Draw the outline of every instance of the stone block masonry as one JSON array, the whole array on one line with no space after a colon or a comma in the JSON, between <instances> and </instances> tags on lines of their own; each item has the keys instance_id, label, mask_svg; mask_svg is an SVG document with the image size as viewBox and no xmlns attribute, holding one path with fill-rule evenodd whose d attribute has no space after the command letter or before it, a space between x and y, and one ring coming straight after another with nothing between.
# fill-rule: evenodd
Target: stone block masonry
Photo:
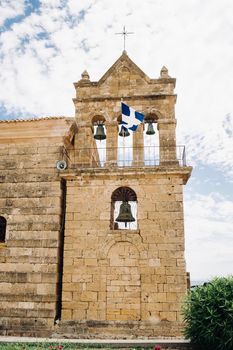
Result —
<instances>
[{"instance_id":1,"label":"stone block masonry","mask_svg":"<svg viewBox=\"0 0 233 350\"><path fill-rule=\"evenodd\" d=\"M117 325L112 321L117 321L124 328L124 322L132 322L131 332L139 327L136 321L147 325L147 331L150 336L162 336L167 328L167 334L174 336L179 334L179 324L181 320L180 309L186 287L186 274L184 258L184 240L182 228L180 222L183 216L182 195L182 186L178 175L172 176L163 184L163 175L159 174L152 176L144 171L134 180L126 177L128 172L124 171L124 179L120 179L119 173L112 171L111 175L96 176L95 180L86 172L75 179L67 182L67 203L66 212L67 218L65 235L62 325L67 320L77 321L77 329L83 320L92 320L97 326L99 334L98 320L106 324ZM132 187L138 195L138 222L139 230L109 230L111 199L111 193L123 184ZM163 194L170 192L169 201L164 201ZM93 208L91 203L94 198L98 201L98 205ZM177 203L177 194L180 201ZM108 213L105 218L104 212ZM174 328L169 327L172 323Z\"/></svg>"},{"instance_id":2,"label":"stone block masonry","mask_svg":"<svg viewBox=\"0 0 233 350\"><path fill-rule=\"evenodd\" d=\"M7 220L6 235L6 241L0 244L0 333L10 335L48 336L51 332L57 311L58 292L59 254L61 222L61 200L62 196L61 181L59 173L56 169L56 162L62 157L63 137L64 129L69 128L70 122L62 119L0 123L2 132L0 138L0 166L1 170L0 183L0 215ZM54 138L51 134L51 129L57 130Z\"/></svg>"}]
</instances>

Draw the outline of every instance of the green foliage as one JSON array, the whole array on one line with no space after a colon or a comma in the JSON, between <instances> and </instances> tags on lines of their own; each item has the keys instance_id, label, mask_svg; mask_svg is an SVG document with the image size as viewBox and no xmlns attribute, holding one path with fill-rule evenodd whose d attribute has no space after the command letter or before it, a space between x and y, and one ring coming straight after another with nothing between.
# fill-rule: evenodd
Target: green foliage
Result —
<instances>
[{"instance_id":1,"label":"green foliage","mask_svg":"<svg viewBox=\"0 0 233 350\"><path fill-rule=\"evenodd\" d=\"M202 286L197 286L190 290L186 298L183 308L183 312L185 323L185 329L184 333L186 338L189 338L194 347L200 350L233 350L233 276L229 277L215 278L210 282Z\"/></svg>"}]
</instances>

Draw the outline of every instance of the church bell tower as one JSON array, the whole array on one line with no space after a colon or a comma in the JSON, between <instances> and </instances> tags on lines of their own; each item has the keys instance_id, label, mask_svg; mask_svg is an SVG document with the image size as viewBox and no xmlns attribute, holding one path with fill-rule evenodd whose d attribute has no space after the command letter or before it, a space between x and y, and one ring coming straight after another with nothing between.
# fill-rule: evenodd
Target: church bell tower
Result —
<instances>
[{"instance_id":1,"label":"church bell tower","mask_svg":"<svg viewBox=\"0 0 233 350\"><path fill-rule=\"evenodd\" d=\"M60 174L66 183L66 205L62 292L61 327L69 332L71 327L76 336L88 334L94 337L128 337L155 336L170 337L179 335L181 331L181 304L187 288L184 245L183 187L191 174L191 168L186 165L184 147L176 145L176 124L175 111L176 95L174 91L176 80L168 75L168 70L163 66L158 79L150 79L128 56L125 51L98 82L91 81L88 72L84 71L80 80L74 84L77 96L74 98L76 131L74 139L67 147L68 168ZM145 116L144 122L139 125L136 131L127 136L122 130L121 101Z\"/></svg>"}]
</instances>

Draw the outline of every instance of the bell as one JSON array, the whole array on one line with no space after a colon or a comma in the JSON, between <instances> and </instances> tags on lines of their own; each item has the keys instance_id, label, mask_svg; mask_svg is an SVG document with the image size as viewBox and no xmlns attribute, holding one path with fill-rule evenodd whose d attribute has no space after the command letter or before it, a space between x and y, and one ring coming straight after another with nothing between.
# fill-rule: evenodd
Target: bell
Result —
<instances>
[{"instance_id":1,"label":"bell","mask_svg":"<svg viewBox=\"0 0 233 350\"><path fill-rule=\"evenodd\" d=\"M119 133L119 136L124 137L130 136L130 134L127 128L125 128L122 124L121 129Z\"/></svg>"},{"instance_id":2,"label":"bell","mask_svg":"<svg viewBox=\"0 0 233 350\"><path fill-rule=\"evenodd\" d=\"M101 140L107 139L106 138L106 137L103 124L99 124L97 127L96 132L94 136L94 139L102 141Z\"/></svg>"},{"instance_id":3,"label":"bell","mask_svg":"<svg viewBox=\"0 0 233 350\"><path fill-rule=\"evenodd\" d=\"M125 222L125 226L126 228L127 222L134 222L135 220L136 219L132 216L131 207L129 203L125 201L122 201L124 202L120 205L120 209L118 217L116 219L117 222Z\"/></svg>"},{"instance_id":4,"label":"bell","mask_svg":"<svg viewBox=\"0 0 233 350\"><path fill-rule=\"evenodd\" d=\"M155 133L155 131L153 127L153 123L151 122L152 121L148 122L148 127L146 133L148 135L154 135Z\"/></svg>"}]
</instances>

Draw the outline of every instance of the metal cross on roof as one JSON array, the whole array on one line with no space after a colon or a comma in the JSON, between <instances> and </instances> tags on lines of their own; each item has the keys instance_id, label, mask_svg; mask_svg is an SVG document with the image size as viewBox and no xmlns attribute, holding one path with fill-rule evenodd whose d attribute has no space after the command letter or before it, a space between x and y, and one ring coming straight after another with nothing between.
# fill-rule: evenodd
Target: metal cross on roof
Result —
<instances>
[{"instance_id":1,"label":"metal cross on roof","mask_svg":"<svg viewBox=\"0 0 233 350\"><path fill-rule=\"evenodd\" d=\"M134 34L134 32L127 32L125 26L123 27L123 31L119 33L114 33L118 35L123 35L124 39L124 52L125 50L125 42L126 36L130 34Z\"/></svg>"}]
</instances>

